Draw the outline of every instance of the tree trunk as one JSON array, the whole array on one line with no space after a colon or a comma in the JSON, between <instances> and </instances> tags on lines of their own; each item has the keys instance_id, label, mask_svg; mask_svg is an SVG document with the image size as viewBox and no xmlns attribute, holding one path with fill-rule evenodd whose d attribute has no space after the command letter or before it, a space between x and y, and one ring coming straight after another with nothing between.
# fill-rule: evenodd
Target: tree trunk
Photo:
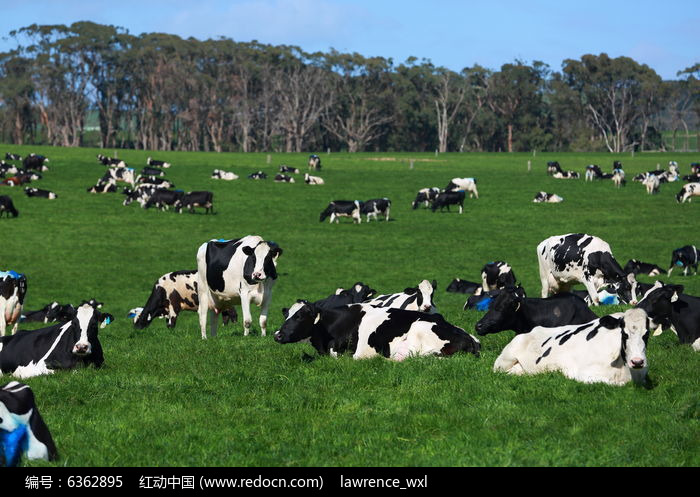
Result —
<instances>
[{"instance_id":1,"label":"tree trunk","mask_svg":"<svg viewBox=\"0 0 700 497\"><path fill-rule=\"evenodd\" d=\"M513 150L512 142L513 136L513 125L509 123L507 127L508 131L508 136L507 140L508 152L512 152Z\"/></svg>"}]
</instances>

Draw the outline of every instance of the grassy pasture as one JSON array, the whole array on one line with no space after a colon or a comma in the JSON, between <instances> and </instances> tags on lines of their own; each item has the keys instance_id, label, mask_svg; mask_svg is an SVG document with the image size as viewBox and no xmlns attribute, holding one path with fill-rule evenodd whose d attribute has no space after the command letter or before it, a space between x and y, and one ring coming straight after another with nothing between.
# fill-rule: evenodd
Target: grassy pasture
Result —
<instances>
[{"instance_id":1,"label":"grassy pasture","mask_svg":"<svg viewBox=\"0 0 700 497\"><path fill-rule=\"evenodd\" d=\"M259 234L283 247L268 329L276 330L283 320L280 310L300 298L319 299L361 280L384 293L402 290L425 278L438 280L435 304L448 320L470 332L482 313L461 310L465 298L444 291L454 276L477 281L484 262L507 260L531 297L540 291L535 245L548 236L573 232L587 232L606 239L621 265L632 257L666 267L673 249L689 243L698 245L698 202L677 205L674 197L681 184L663 185L659 195L649 196L631 175L677 160L686 175L693 155L526 154L322 154L324 186L273 183L272 177L281 163L306 169L307 154L273 154L269 165L264 154L232 154L118 151L132 167L141 168L149 155L173 162L167 173L179 189L213 191L216 215L178 214L121 206L121 194L92 195L85 192L104 172L94 157L100 150L2 146L0 151L35 152L50 156L50 169L36 186L58 192L57 201L26 197L19 188L0 187L0 194L10 194L21 216L0 220L3 231L0 267L28 274L27 309L36 309L53 300L76 303L95 296L118 320L100 332L107 365L101 370L79 370L26 380L35 391L40 409L55 438L61 457L56 466L691 466L700 465L700 356L668 333L649 339L650 388L578 384L557 374L518 378L491 372L494 359L513 336L511 331L482 338L482 357L416 358L401 362L323 358L307 363L300 359L309 344L277 345L270 336L260 338L255 307L253 336L243 337L241 323L219 328L216 339L201 340L195 313L183 313L172 332L160 319L144 331L135 331L125 316L129 309L144 304L156 279L168 270L194 269L197 246L210 239ZM481 199L467 199L465 213L434 213L409 206L419 188L444 185L455 176L476 176ZM317 221L330 199L367 199L383 196L392 199L392 221L355 225L345 218L337 226ZM587 164L596 163L609 172L614 159L622 160L629 182L619 191L611 183L553 179L545 174L547 160L558 160L564 168L583 172ZM531 198L540 189L564 196L563 204L534 205ZM700 277L682 277L677 271L670 281L684 284L688 294L700 295ZM230 182L209 179L214 168L236 171L242 179ZM252 182L244 177L262 168L271 178ZM602 307L595 312L613 313L622 307Z\"/></svg>"}]
</instances>

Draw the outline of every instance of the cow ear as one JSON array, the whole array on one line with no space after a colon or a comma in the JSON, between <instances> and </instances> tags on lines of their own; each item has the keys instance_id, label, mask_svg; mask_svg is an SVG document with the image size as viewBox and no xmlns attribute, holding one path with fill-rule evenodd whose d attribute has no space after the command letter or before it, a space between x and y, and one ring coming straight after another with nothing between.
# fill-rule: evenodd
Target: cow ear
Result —
<instances>
[{"instance_id":1,"label":"cow ear","mask_svg":"<svg viewBox=\"0 0 700 497\"><path fill-rule=\"evenodd\" d=\"M627 282L631 285L632 285L636 282L636 278L634 273L629 273L627 276Z\"/></svg>"},{"instance_id":2,"label":"cow ear","mask_svg":"<svg viewBox=\"0 0 700 497\"><path fill-rule=\"evenodd\" d=\"M624 320L621 318L616 318L610 315L600 317L600 325L606 328L611 329L624 326Z\"/></svg>"},{"instance_id":3,"label":"cow ear","mask_svg":"<svg viewBox=\"0 0 700 497\"><path fill-rule=\"evenodd\" d=\"M288 318L289 310L288 308L282 308L281 310L285 319L287 319Z\"/></svg>"},{"instance_id":4,"label":"cow ear","mask_svg":"<svg viewBox=\"0 0 700 497\"><path fill-rule=\"evenodd\" d=\"M105 313L100 315L99 320L100 324L100 328L103 328L110 324L110 323L114 321L114 316L108 313Z\"/></svg>"},{"instance_id":5,"label":"cow ear","mask_svg":"<svg viewBox=\"0 0 700 497\"><path fill-rule=\"evenodd\" d=\"M437 288L437 282L434 278L431 283L433 289L436 290Z\"/></svg>"},{"instance_id":6,"label":"cow ear","mask_svg":"<svg viewBox=\"0 0 700 497\"><path fill-rule=\"evenodd\" d=\"M254 249L252 247L248 246L244 246L242 249L243 253L249 256L253 254L254 253Z\"/></svg>"},{"instance_id":7,"label":"cow ear","mask_svg":"<svg viewBox=\"0 0 700 497\"><path fill-rule=\"evenodd\" d=\"M682 285L670 285L671 287L674 291L674 293L671 299L671 302L676 302L679 298L680 294L682 294L684 290L684 286Z\"/></svg>"},{"instance_id":8,"label":"cow ear","mask_svg":"<svg viewBox=\"0 0 700 497\"><path fill-rule=\"evenodd\" d=\"M416 293L418 292L418 288L405 288L403 292L404 293L411 295Z\"/></svg>"}]
</instances>

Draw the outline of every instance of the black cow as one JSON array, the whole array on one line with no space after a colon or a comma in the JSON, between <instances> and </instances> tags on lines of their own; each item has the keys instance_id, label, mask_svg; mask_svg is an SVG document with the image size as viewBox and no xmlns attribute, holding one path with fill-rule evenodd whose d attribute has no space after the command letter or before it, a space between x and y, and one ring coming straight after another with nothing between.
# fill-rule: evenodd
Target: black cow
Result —
<instances>
[{"instance_id":1,"label":"black cow","mask_svg":"<svg viewBox=\"0 0 700 497\"><path fill-rule=\"evenodd\" d=\"M151 157L148 157L147 161L147 165L150 166L160 167L167 168L171 167L171 164L165 161L152 159Z\"/></svg>"},{"instance_id":2,"label":"black cow","mask_svg":"<svg viewBox=\"0 0 700 497\"><path fill-rule=\"evenodd\" d=\"M475 329L480 336L505 330L514 330L516 334L527 333L537 326L552 327L587 323L599 317L591 311L585 301L578 296L568 293L562 293L543 299L526 297L522 288L515 288L511 287L502 291L494 300L485 316L475 324Z\"/></svg>"},{"instance_id":3,"label":"black cow","mask_svg":"<svg viewBox=\"0 0 700 497\"><path fill-rule=\"evenodd\" d=\"M48 190L29 187L25 187L24 192L29 197L38 197L50 199L57 199L57 194L53 192Z\"/></svg>"},{"instance_id":4,"label":"black cow","mask_svg":"<svg viewBox=\"0 0 700 497\"><path fill-rule=\"evenodd\" d=\"M49 159L41 155L31 154L23 159L23 164L25 169L34 169L40 171L45 171L49 169L44 165Z\"/></svg>"},{"instance_id":5,"label":"black cow","mask_svg":"<svg viewBox=\"0 0 700 497\"><path fill-rule=\"evenodd\" d=\"M330 309L335 307L339 307L352 304L365 302L376 294L376 290L373 289L361 282L358 282L348 289L339 288L334 295L319 300L314 302L313 305L323 309Z\"/></svg>"},{"instance_id":6,"label":"black cow","mask_svg":"<svg viewBox=\"0 0 700 497\"><path fill-rule=\"evenodd\" d=\"M21 317L21 322L41 322L46 324L52 322L64 322L71 319L77 309L69 304L61 304L55 301L46 305L41 309L34 311L24 311Z\"/></svg>"},{"instance_id":7,"label":"black cow","mask_svg":"<svg viewBox=\"0 0 700 497\"><path fill-rule=\"evenodd\" d=\"M13 325L12 334L16 333L22 313L25 298L27 290L27 279L25 275L11 270L9 271L0 271L0 337L5 335L7 325Z\"/></svg>"},{"instance_id":8,"label":"black cow","mask_svg":"<svg viewBox=\"0 0 700 497\"><path fill-rule=\"evenodd\" d=\"M337 200L329 203L325 210L321 212L319 221L322 222L330 216L330 224L334 221L339 222L339 217L351 217L355 223L361 223L361 216L362 202L356 200L352 201L341 200Z\"/></svg>"},{"instance_id":9,"label":"black cow","mask_svg":"<svg viewBox=\"0 0 700 497\"><path fill-rule=\"evenodd\" d=\"M163 177L165 176L165 172L160 169L155 168L151 167L146 167L141 170L140 175L145 176L150 176Z\"/></svg>"},{"instance_id":10,"label":"black cow","mask_svg":"<svg viewBox=\"0 0 700 497\"><path fill-rule=\"evenodd\" d=\"M658 281L647 291L644 297L637 306L645 310L655 326L659 326L654 335L660 334L663 329L670 329L675 332L681 344L690 344L694 350L700 351L700 298L683 294L683 285L665 285Z\"/></svg>"},{"instance_id":11,"label":"black cow","mask_svg":"<svg viewBox=\"0 0 700 497\"><path fill-rule=\"evenodd\" d=\"M178 198L174 205L175 211L180 214L185 207L190 213L195 213L195 207L200 207L205 209L205 214L214 213L213 208L213 193L208 191L195 191L193 192L189 192Z\"/></svg>"},{"instance_id":12,"label":"black cow","mask_svg":"<svg viewBox=\"0 0 700 497\"><path fill-rule=\"evenodd\" d=\"M309 339L312 346L322 355L335 355L346 352L351 353L354 359L360 359L381 356L398 361L417 355L434 355L449 356L457 352L468 352L478 356L480 349L480 341L463 330L449 323L439 314L432 314L393 308L378 308L365 304L356 304L328 309L324 309L306 301L298 301L289 309L282 309L286 320L274 336L277 343L284 344Z\"/></svg>"},{"instance_id":13,"label":"black cow","mask_svg":"<svg viewBox=\"0 0 700 497\"><path fill-rule=\"evenodd\" d=\"M248 179L258 180L263 179L267 179L267 175L265 172L261 171L257 171L248 175Z\"/></svg>"},{"instance_id":14,"label":"black cow","mask_svg":"<svg viewBox=\"0 0 700 497\"><path fill-rule=\"evenodd\" d=\"M673 250L672 255L672 260L667 275L670 277L675 265L676 266L683 268L683 275L687 276L688 271L691 267L695 270L695 274L697 275L698 261L698 250L696 246L692 245L689 245Z\"/></svg>"},{"instance_id":15,"label":"black cow","mask_svg":"<svg viewBox=\"0 0 700 497\"><path fill-rule=\"evenodd\" d=\"M166 210L171 206L176 206L177 202L183 198L185 192L179 191L173 191L157 188L150 196L143 206L143 208L147 209L154 205L161 210Z\"/></svg>"},{"instance_id":16,"label":"black cow","mask_svg":"<svg viewBox=\"0 0 700 497\"><path fill-rule=\"evenodd\" d=\"M482 288L484 291L488 291L510 287L514 287L516 284L516 278L512 269L506 262L502 261L488 262L481 270Z\"/></svg>"},{"instance_id":17,"label":"black cow","mask_svg":"<svg viewBox=\"0 0 700 497\"><path fill-rule=\"evenodd\" d=\"M446 291L448 292L468 294L473 294L477 289L482 287L482 283L476 283L459 279L461 278L455 278L447 287Z\"/></svg>"},{"instance_id":18,"label":"black cow","mask_svg":"<svg viewBox=\"0 0 700 497\"><path fill-rule=\"evenodd\" d=\"M58 459L58 453L50 432L39 412L32 389L28 385L13 381L0 387L0 467L5 466L9 467L17 466L23 456L30 460L42 459L52 461Z\"/></svg>"},{"instance_id":19,"label":"black cow","mask_svg":"<svg viewBox=\"0 0 700 497\"><path fill-rule=\"evenodd\" d=\"M365 214L369 223L371 215L376 220L378 220L376 215L381 214L385 217L385 221L389 221L390 215L391 201L387 198L382 198L378 199L371 199L364 202L361 207L361 214Z\"/></svg>"},{"instance_id":20,"label":"black cow","mask_svg":"<svg viewBox=\"0 0 700 497\"><path fill-rule=\"evenodd\" d=\"M623 269L625 274L629 274L631 273L636 275L640 274L644 274L650 276L657 276L664 272L662 268L654 264L646 263L639 261L635 259L630 259Z\"/></svg>"},{"instance_id":21,"label":"black cow","mask_svg":"<svg viewBox=\"0 0 700 497\"><path fill-rule=\"evenodd\" d=\"M431 208L433 212L436 212L438 208L442 212L446 206L449 212L449 205L458 205L460 215L463 211L463 205L465 198L465 193L462 189L457 191L444 192L440 193L434 201Z\"/></svg>"},{"instance_id":22,"label":"black cow","mask_svg":"<svg viewBox=\"0 0 700 497\"><path fill-rule=\"evenodd\" d=\"M11 215L14 217L18 217L19 213L15 207L12 200L10 196L4 195L0 195L0 216L1 218L3 213L7 213L7 218Z\"/></svg>"},{"instance_id":23,"label":"black cow","mask_svg":"<svg viewBox=\"0 0 700 497\"><path fill-rule=\"evenodd\" d=\"M22 157L20 155L12 153L7 153L5 154L5 158L6 160L21 161L22 159Z\"/></svg>"},{"instance_id":24,"label":"black cow","mask_svg":"<svg viewBox=\"0 0 700 497\"><path fill-rule=\"evenodd\" d=\"M92 364L99 369L104 363L103 351L98 338L98 326L112 320L112 315L100 313L94 306L84 304L79 307L70 321L37 330L25 331L21 330L10 336L0 337L0 372L12 375L19 378L25 378L53 373L57 369L71 369L80 364L88 365Z\"/></svg>"}]
</instances>

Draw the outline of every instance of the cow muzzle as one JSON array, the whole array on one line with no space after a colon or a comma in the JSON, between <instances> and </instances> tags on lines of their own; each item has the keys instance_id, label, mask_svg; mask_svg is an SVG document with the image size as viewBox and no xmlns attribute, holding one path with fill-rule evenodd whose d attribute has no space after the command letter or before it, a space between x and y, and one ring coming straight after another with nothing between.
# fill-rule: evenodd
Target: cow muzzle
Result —
<instances>
[{"instance_id":1,"label":"cow muzzle","mask_svg":"<svg viewBox=\"0 0 700 497\"><path fill-rule=\"evenodd\" d=\"M83 356L89 355L91 352L91 345L88 343L76 343L73 348L72 352L74 355Z\"/></svg>"},{"instance_id":2,"label":"cow muzzle","mask_svg":"<svg viewBox=\"0 0 700 497\"><path fill-rule=\"evenodd\" d=\"M633 369L640 369L645 367L646 363L645 359L643 358L632 358L630 361L629 366Z\"/></svg>"},{"instance_id":3,"label":"cow muzzle","mask_svg":"<svg viewBox=\"0 0 700 497\"><path fill-rule=\"evenodd\" d=\"M265 279L265 276L263 272L254 272L252 275L252 279L256 281L261 281Z\"/></svg>"}]
</instances>

